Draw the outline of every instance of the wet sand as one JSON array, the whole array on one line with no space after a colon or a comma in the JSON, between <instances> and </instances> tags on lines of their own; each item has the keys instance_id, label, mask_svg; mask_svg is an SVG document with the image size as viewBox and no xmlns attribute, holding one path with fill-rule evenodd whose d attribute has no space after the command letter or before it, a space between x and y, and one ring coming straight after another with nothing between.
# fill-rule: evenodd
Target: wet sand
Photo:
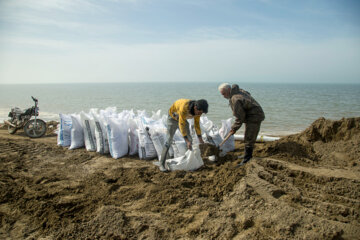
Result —
<instances>
[{"instance_id":1,"label":"wet sand","mask_svg":"<svg viewBox=\"0 0 360 240\"><path fill-rule=\"evenodd\" d=\"M7 130L0 130L0 239L7 239L276 239L359 239L360 231L360 117L335 121L319 119L301 133L285 137L276 142L258 143L251 161L243 167L236 169L237 157L243 153L243 143L236 142L237 150L214 162L205 160L205 166L195 172L181 172L161 173L152 162L133 157L115 159L82 149L70 150L56 145L56 135L49 131L45 137L38 139L29 139L20 131L14 135L8 134Z\"/></svg>"}]
</instances>

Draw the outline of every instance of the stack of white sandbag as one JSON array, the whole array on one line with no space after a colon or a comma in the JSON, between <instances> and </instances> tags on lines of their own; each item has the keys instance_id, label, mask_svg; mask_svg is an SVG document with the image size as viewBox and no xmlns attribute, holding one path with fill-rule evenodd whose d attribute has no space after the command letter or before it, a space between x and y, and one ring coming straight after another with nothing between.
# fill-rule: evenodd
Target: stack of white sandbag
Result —
<instances>
[{"instance_id":1,"label":"stack of white sandbag","mask_svg":"<svg viewBox=\"0 0 360 240\"><path fill-rule=\"evenodd\" d=\"M128 155L139 155L140 159L151 160L156 158L160 159L163 147L165 143L167 134L166 126L167 116L161 114L160 110L153 112L150 117L145 111L122 110L119 114L114 106L104 109L92 109L87 113L82 111L78 114L59 114L60 122L58 132L58 145L72 149L85 147L87 151L95 151L101 154L109 154L115 159ZM173 141L168 154L170 158L168 161L172 166L171 170L195 170L204 164L199 154L199 150L196 146L198 143L192 120L189 119L195 147L191 154L187 149L186 144L179 130L176 131ZM206 116L202 116L200 123L203 134L204 141L218 146L230 130L231 123L231 119L224 120L219 130ZM234 138L230 138L222 147L223 152L234 151Z\"/></svg>"},{"instance_id":2,"label":"stack of white sandbag","mask_svg":"<svg viewBox=\"0 0 360 240\"><path fill-rule=\"evenodd\" d=\"M58 145L72 149L85 147L87 151L95 151L101 154L110 154L114 158L119 158L128 154L133 155L139 154L141 159L155 159L161 150L164 143L166 132L166 126L159 110L150 117L149 117L145 111L137 111L136 115L133 110L125 110L117 114L116 107L111 107L103 110L92 109L87 113L82 111L78 114L59 114L60 120L57 139ZM158 153L156 150L153 141L157 142ZM161 133L161 141L155 138ZM150 136L153 132L153 140Z\"/></svg>"}]
</instances>

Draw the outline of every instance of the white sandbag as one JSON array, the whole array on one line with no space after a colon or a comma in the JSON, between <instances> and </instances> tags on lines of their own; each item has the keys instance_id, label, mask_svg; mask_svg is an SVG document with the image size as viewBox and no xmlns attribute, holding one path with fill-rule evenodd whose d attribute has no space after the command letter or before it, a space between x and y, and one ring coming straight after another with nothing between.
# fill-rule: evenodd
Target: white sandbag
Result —
<instances>
[{"instance_id":1,"label":"white sandbag","mask_svg":"<svg viewBox=\"0 0 360 240\"><path fill-rule=\"evenodd\" d=\"M145 129L145 127L146 127L152 124L155 120L151 119L153 118L148 117L147 113L144 111L138 111L138 118L137 116L136 121L139 129L140 128Z\"/></svg>"},{"instance_id":2,"label":"white sandbag","mask_svg":"<svg viewBox=\"0 0 360 240\"><path fill-rule=\"evenodd\" d=\"M91 114L86 114L85 112L81 112L80 115L81 122L84 130L84 134L85 146L87 151L96 151L96 147L95 128L95 124L93 116L89 115Z\"/></svg>"},{"instance_id":3,"label":"white sandbag","mask_svg":"<svg viewBox=\"0 0 360 240\"><path fill-rule=\"evenodd\" d=\"M153 110L152 113L151 119L153 119L155 121L159 120L163 117L161 115L161 110L159 110L155 112Z\"/></svg>"},{"instance_id":4,"label":"white sandbag","mask_svg":"<svg viewBox=\"0 0 360 240\"><path fill-rule=\"evenodd\" d=\"M219 146L219 145L222 141L223 140L220 135L219 132L216 127L214 127L210 130L211 131L205 132L205 137L203 138L204 142L209 143L214 145Z\"/></svg>"},{"instance_id":5,"label":"white sandbag","mask_svg":"<svg viewBox=\"0 0 360 240\"><path fill-rule=\"evenodd\" d=\"M231 129L232 124L231 123L232 118L230 118L226 120L221 120L222 124L222 126L219 130L219 134L221 137L223 141L224 139L230 131ZM219 148L222 150L222 154L226 154L227 152L234 151L235 147L235 139L233 135Z\"/></svg>"},{"instance_id":6,"label":"white sandbag","mask_svg":"<svg viewBox=\"0 0 360 240\"><path fill-rule=\"evenodd\" d=\"M153 128L148 132L150 132L150 136L153 143L159 160L161 159L161 155L163 148L165 144L166 138L167 129L165 128L159 128L155 129ZM169 151L169 155L171 155L170 152L170 148Z\"/></svg>"},{"instance_id":7,"label":"white sandbag","mask_svg":"<svg viewBox=\"0 0 360 240\"><path fill-rule=\"evenodd\" d=\"M187 146L186 143L184 139L183 139L179 141L175 140L177 141L174 140L171 146L172 146L172 147L174 154L173 154L175 159L176 158L186 155L185 154L188 149L187 150Z\"/></svg>"},{"instance_id":8,"label":"white sandbag","mask_svg":"<svg viewBox=\"0 0 360 240\"><path fill-rule=\"evenodd\" d=\"M71 132L71 144L69 148L70 149L72 149L81 148L85 146L84 133L83 127L81 123L80 115L78 114L71 114L70 116L72 121Z\"/></svg>"},{"instance_id":9,"label":"white sandbag","mask_svg":"<svg viewBox=\"0 0 360 240\"><path fill-rule=\"evenodd\" d=\"M120 113L118 114L118 118L123 120L127 125L126 124L127 129L128 145L128 154L130 155L134 155L138 153L138 148L139 144L138 135L136 131L137 127L136 122L133 121L135 117L135 113L134 113L133 109L129 110L124 110ZM131 129L130 127L131 125Z\"/></svg>"},{"instance_id":10,"label":"white sandbag","mask_svg":"<svg viewBox=\"0 0 360 240\"><path fill-rule=\"evenodd\" d=\"M70 116L71 115L61 114L61 113L59 114L60 120L59 129L57 139L57 144L61 146L66 147L71 145L71 134L72 120Z\"/></svg>"},{"instance_id":11,"label":"white sandbag","mask_svg":"<svg viewBox=\"0 0 360 240\"><path fill-rule=\"evenodd\" d=\"M104 117L113 117L117 116L117 111L116 107L108 107L104 110L100 110L99 112L99 116L100 115Z\"/></svg>"},{"instance_id":12,"label":"white sandbag","mask_svg":"<svg viewBox=\"0 0 360 240\"><path fill-rule=\"evenodd\" d=\"M178 128L175 132L174 136L173 137L173 141L185 141L184 138L181 133L179 129Z\"/></svg>"},{"instance_id":13,"label":"white sandbag","mask_svg":"<svg viewBox=\"0 0 360 240\"><path fill-rule=\"evenodd\" d=\"M137 129L139 141L139 155L140 159L150 160L155 158L157 157L157 153L154 145L150 137L148 128L142 129L143 128L138 128L140 129Z\"/></svg>"},{"instance_id":14,"label":"white sandbag","mask_svg":"<svg viewBox=\"0 0 360 240\"><path fill-rule=\"evenodd\" d=\"M209 132L214 126L213 122L206 117L208 116L202 115L200 118L200 127L203 133L204 132Z\"/></svg>"},{"instance_id":15,"label":"white sandbag","mask_svg":"<svg viewBox=\"0 0 360 240\"><path fill-rule=\"evenodd\" d=\"M130 118L128 121L129 131L128 133L129 137L129 155L134 155L138 153L139 145L139 139L137 131L137 125L134 119Z\"/></svg>"},{"instance_id":16,"label":"white sandbag","mask_svg":"<svg viewBox=\"0 0 360 240\"><path fill-rule=\"evenodd\" d=\"M101 114L100 115L94 114L93 115L95 126L95 130L96 148L96 152L100 153L101 154L105 154L109 153L109 144L107 135L107 131L105 125L105 120L103 116L101 115L107 115L106 112L101 112Z\"/></svg>"},{"instance_id":17,"label":"white sandbag","mask_svg":"<svg viewBox=\"0 0 360 240\"><path fill-rule=\"evenodd\" d=\"M116 107L108 107L104 110L99 110L99 114L93 113L94 120L95 122L95 129L96 147L97 151L101 154L107 154L110 152L107 131L105 124L105 118L116 118L117 116Z\"/></svg>"},{"instance_id":18,"label":"white sandbag","mask_svg":"<svg viewBox=\"0 0 360 240\"><path fill-rule=\"evenodd\" d=\"M198 144L200 143L198 139L194 124L194 119L189 119L187 120L189 123L190 132L192 140L192 144Z\"/></svg>"},{"instance_id":19,"label":"white sandbag","mask_svg":"<svg viewBox=\"0 0 360 240\"><path fill-rule=\"evenodd\" d=\"M137 110L137 115L138 117L147 116L147 114L145 110Z\"/></svg>"},{"instance_id":20,"label":"white sandbag","mask_svg":"<svg viewBox=\"0 0 360 240\"><path fill-rule=\"evenodd\" d=\"M128 154L128 130L127 123L124 119L112 118L105 118L105 124L107 132L108 142L109 140L109 148L111 156L115 159L117 159Z\"/></svg>"},{"instance_id":21,"label":"white sandbag","mask_svg":"<svg viewBox=\"0 0 360 240\"><path fill-rule=\"evenodd\" d=\"M202 131L202 137L205 143L209 143L218 146L222 141L222 139L219 133L219 131L218 129L212 121L207 118L207 116L201 116L200 119L200 127Z\"/></svg>"},{"instance_id":22,"label":"white sandbag","mask_svg":"<svg viewBox=\"0 0 360 240\"><path fill-rule=\"evenodd\" d=\"M194 145L192 150L190 150L186 151L185 155L182 156L177 158L170 159L166 161L171 171L179 170L188 171L192 171L196 170L202 166L204 165L198 145Z\"/></svg>"},{"instance_id":23,"label":"white sandbag","mask_svg":"<svg viewBox=\"0 0 360 240\"><path fill-rule=\"evenodd\" d=\"M137 133L138 131L139 143L139 155L140 159L144 159L149 160L156 158L158 155L154 143L151 138L150 128L151 129L166 129L166 127L163 122L163 118L159 117L160 112L158 110L157 114L153 114L157 120L155 120L152 118L147 117L145 112L140 113L139 117L136 120L138 128ZM157 142L158 146L158 151L162 151L162 147L160 147L161 142ZM160 139L155 139L158 140Z\"/></svg>"}]
</instances>

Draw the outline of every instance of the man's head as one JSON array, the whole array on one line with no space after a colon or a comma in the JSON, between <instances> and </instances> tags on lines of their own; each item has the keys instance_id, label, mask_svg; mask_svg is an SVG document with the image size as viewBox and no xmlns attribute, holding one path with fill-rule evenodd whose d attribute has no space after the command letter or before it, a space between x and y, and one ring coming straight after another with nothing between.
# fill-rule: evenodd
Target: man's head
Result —
<instances>
[{"instance_id":1,"label":"man's head","mask_svg":"<svg viewBox=\"0 0 360 240\"><path fill-rule=\"evenodd\" d=\"M223 83L221 84L220 84L218 88L219 92L223 95L224 98L229 99L230 99L230 95L231 87L229 83Z\"/></svg>"},{"instance_id":2,"label":"man's head","mask_svg":"<svg viewBox=\"0 0 360 240\"><path fill-rule=\"evenodd\" d=\"M200 114L205 113L205 115L208 111L208 104L206 100L204 99L200 99L195 102L194 111L195 115L202 115Z\"/></svg>"}]
</instances>

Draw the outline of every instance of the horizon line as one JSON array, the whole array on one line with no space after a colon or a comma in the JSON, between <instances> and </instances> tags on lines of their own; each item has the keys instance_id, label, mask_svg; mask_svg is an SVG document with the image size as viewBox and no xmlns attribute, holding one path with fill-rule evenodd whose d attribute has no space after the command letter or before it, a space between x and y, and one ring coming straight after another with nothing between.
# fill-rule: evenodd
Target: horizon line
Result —
<instances>
[{"instance_id":1,"label":"horizon line","mask_svg":"<svg viewBox=\"0 0 360 240\"><path fill-rule=\"evenodd\" d=\"M49 85L70 84L127 84L131 83L138 84L164 83L166 84L171 83L181 83L185 84L187 83L192 84L197 83L201 84L202 83L218 83L220 84L224 82L233 83L254 84L329 84L334 85L347 84L353 84L357 85L360 84L360 82L316 82L312 81L306 82L284 82L280 81L268 82L255 82L243 81L245 82L239 81L229 81L223 80L225 81L214 82L216 81L208 81L210 82L204 81L171 81L167 82L163 81L140 81L132 82L134 81L114 82L60 82L38 83L0 83L0 85Z\"/></svg>"}]
</instances>

